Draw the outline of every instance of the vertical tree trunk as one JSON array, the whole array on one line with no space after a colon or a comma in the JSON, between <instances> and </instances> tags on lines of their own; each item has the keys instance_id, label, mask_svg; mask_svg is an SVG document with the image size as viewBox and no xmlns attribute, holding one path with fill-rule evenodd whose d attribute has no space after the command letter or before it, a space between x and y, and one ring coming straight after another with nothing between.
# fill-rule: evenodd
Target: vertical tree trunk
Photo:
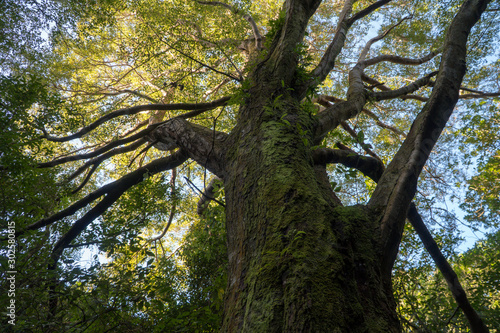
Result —
<instances>
[{"instance_id":1,"label":"vertical tree trunk","mask_svg":"<svg viewBox=\"0 0 500 333\"><path fill-rule=\"evenodd\" d=\"M327 181L321 174L321 168L313 165L306 133L313 119L290 98L280 104L279 109L269 113L269 106L259 107L258 100L240 110L240 115L247 116L252 120L240 119L238 128L228 140L228 148L225 180L229 266L223 327L222 332L396 332L400 330L393 299L390 278L381 276L375 232L370 214L364 206L349 208L339 206Z\"/></svg>"}]
</instances>

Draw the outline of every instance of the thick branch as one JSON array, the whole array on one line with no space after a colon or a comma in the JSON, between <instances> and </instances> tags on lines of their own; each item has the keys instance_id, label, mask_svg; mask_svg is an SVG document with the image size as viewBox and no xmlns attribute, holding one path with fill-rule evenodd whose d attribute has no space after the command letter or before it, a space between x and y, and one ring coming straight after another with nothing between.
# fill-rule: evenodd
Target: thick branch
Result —
<instances>
[{"instance_id":1,"label":"thick branch","mask_svg":"<svg viewBox=\"0 0 500 333\"><path fill-rule=\"evenodd\" d=\"M396 128L387 124L383 123L378 116L371 111L366 108L364 108L361 110L371 118L375 120L376 124L381 127L389 130L399 135L406 136L403 132ZM333 96L325 95L321 95L312 101L319 104L325 107L329 107L333 105L329 102L333 102L336 103L346 101L339 98ZM322 112L322 110L319 111Z\"/></svg>"},{"instance_id":2,"label":"thick branch","mask_svg":"<svg viewBox=\"0 0 500 333\"><path fill-rule=\"evenodd\" d=\"M315 140L317 140L325 135L326 133L335 128L342 122L354 117L362 111L367 100L367 96L361 77L364 68L362 64L358 64L349 72L349 88L347 94L347 101L337 103L327 108L322 112L318 114L318 122L314 134Z\"/></svg>"},{"instance_id":3,"label":"thick branch","mask_svg":"<svg viewBox=\"0 0 500 333\"><path fill-rule=\"evenodd\" d=\"M346 23L350 26L355 22L360 19L370 14L379 8L388 3L392 1L393 0L380 0L353 15Z\"/></svg>"},{"instance_id":4,"label":"thick branch","mask_svg":"<svg viewBox=\"0 0 500 333\"><path fill-rule=\"evenodd\" d=\"M313 153L313 159L315 164L319 164L340 163L346 166L359 170L368 177L377 181L383 173L384 167L382 163L376 158L360 155L350 150L340 149L321 148L315 150Z\"/></svg>"},{"instance_id":5,"label":"thick branch","mask_svg":"<svg viewBox=\"0 0 500 333\"><path fill-rule=\"evenodd\" d=\"M412 93L423 87L427 85L431 82L431 78L437 75L438 73L437 71L429 74L415 81L408 85L398 89L381 92L373 93L369 95L374 101L378 101L392 99L400 97L408 96L408 94Z\"/></svg>"},{"instance_id":6,"label":"thick branch","mask_svg":"<svg viewBox=\"0 0 500 333\"><path fill-rule=\"evenodd\" d=\"M372 86L368 88L372 89L376 88L382 91L391 91L393 90L388 87L383 84L385 83L380 82L364 73L362 75L362 80L365 82L370 84ZM427 102L429 98L425 97L411 94L407 95L398 96L398 97L403 100L410 99L419 100L417 101ZM433 82L429 82L430 85Z\"/></svg>"},{"instance_id":7,"label":"thick branch","mask_svg":"<svg viewBox=\"0 0 500 333\"><path fill-rule=\"evenodd\" d=\"M108 158L115 155L134 150L146 142L142 138L155 128L147 128L134 135L127 138L114 141L112 141L104 146L97 149L89 153L73 155L64 157L48 162L41 163L37 164L37 168L47 168L52 167L66 163L74 161L82 160L87 159L94 158L102 154ZM127 146L116 149L112 149L118 146L131 142L131 141L135 141L135 142Z\"/></svg>"},{"instance_id":8,"label":"thick branch","mask_svg":"<svg viewBox=\"0 0 500 333\"><path fill-rule=\"evenodd\" d=\"M114 149L110 149L112 143L115 147L117 141L111 143L105 146L90 153L74 155L60 158L49 162L40 163L36 166L39 168L46 168L55 166L73 161L81 160L90 158L91 160L87 161L84 165L77 169L73 174L68 177L69 181L73 179L83 172L92 165L98 164L107 159L113 156L132 151L136 149L147 142L142 138L137 140L130 145Z\"/></svg>"},{"instance_id":9,"label":"thick branch","mask_svg":"<svg viewBox=\"0 0 500 333\"><path fill-rule=\"evenodd\" d=\"M374 65L381 62L391 62L396 64L407 65L411 65L416 66L427 62L434 58L434 57L440 53L440 49L436 51L433 51L426 55L420 58L415 59L402 57L394 55L383 55L372 58L365 61L365 65L366 67Z\"/></svg>"},{"instance_id":10,"label":"thick branch","mask_svg":"<svg viewBox=\"0 0 500 333\"><path fill-rule=\"evenodd\" d=\"M415 120L405 141L387 168L377 186L370 200L369 205L377 209L383 210L380 221L381 229L381 238L384 244L382 269L387 275L391 274L392 267L397 254L407 210L416 191L417 181L421 171L453 110L458 98L458 94L465 71L466 45L468 36L471 29L480 18L481 13L485 10L488 0L474 0L465 2L454 19L447 33L440 69L431 97Z\"/></svg>"},{"instance_id":11,"label":"thick branch","mask_svg":"<svg viewBox=\"0 0 500 333\"><path fill-rule=\"evenodd\" d=\"M159 127L151 134L151 138L165 145L170 149L174 147L179 147L185 151L189 156L199 164L218 176L223 177L225 167L223 155L223 142L227 136L227 134L213 130L207 128L199 125L193 124L183 119L175 118Z\"/></svg>"}]
</instances>

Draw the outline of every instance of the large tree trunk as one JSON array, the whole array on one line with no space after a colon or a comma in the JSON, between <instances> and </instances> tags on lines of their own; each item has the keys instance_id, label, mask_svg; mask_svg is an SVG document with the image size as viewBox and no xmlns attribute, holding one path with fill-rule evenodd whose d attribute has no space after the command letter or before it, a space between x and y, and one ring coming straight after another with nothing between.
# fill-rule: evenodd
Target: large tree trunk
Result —
<instances>
[{"instance_id":1,"label":"large tree trunk","mask_svg":"<svg viewBox=\"0 0 500 333\"><path fill-rule=\"evenodd\" d=\"M330 187L322 166L314 166L307 139L312 117L298 106L292 97L283 99L272 112L256 98L240 110L240 126L228 140L227 164L225 178L229 267L223 327L222 332L396 332L400 330L389 276L382 276L381 265L374 220L365 206L345 208L339 205ZM253 94L260 97L266 94Z\"/></svg>"}]
</instances>

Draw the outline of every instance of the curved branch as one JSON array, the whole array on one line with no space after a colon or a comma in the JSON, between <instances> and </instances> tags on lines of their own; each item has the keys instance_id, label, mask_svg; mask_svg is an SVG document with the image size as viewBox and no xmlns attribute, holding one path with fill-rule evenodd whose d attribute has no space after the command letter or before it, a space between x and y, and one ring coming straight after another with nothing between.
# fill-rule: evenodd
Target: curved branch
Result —
<instances>
[{"instance_id":1,"label":"curved branch","mask_svg":"<svg viewBox=\"0 0 500 333\"><path fill-rule=\"evenodd\" d=\"M143 137L155 128L150 127L134 135L127 138L114 141L111 142L102 147L97 149L92 152L88 153L69 156L63 157L49 162L45 162L37 164L37 168L47 168L52 167L66 163L80 160L93 158L105 153L108 152L108 153L101 156L106 156L108 158L115 155L134 150L146 142ZM130 142L136 140L136 141L128 146L112 150L111 149ZM75 173L81 173L82 170L78 169ZM69 178L74 178L73 175Z\"/></svg>"},{"instance_id":2,"label":"curved branch","mask_svg":"<svg viewBox=\"0 0 500 333\"><path fill-rule=\"evenodd\" d=\"M81 184L75 189L70 193L73 194L74 194L78 192L88 183L92 176L94 174L101 162L96 162L96 163L92 165L92 167L88 172Z\"/></svg>"},{"instance_id":3,"label":"curved branch","mask_svg":"<svg viewBox=\"0 0 500 333\"><path fill-rule=\"evenodd\" d=\"M389 130L399 135L406 136L402 131L390 125L383 123L377 115L371 111L366 108L363 108L362 111L375 121L378 126ZM332 96L326 95L321 95L312 101L319 104L326 108L332 106L331 102L337 103L340 102L344 102L345 100ZM386 88L389 90L391 89Z\"/></svg>"},{"instance_id":4,"label":"curved branch","mask_svg":"<svg viewBox=\"0 0 500 333\"><path fill-rule=\"evenodd\" d=\"M83 172L92 165L96 166L105 160L113 156L127 152L135 150L146 142L144 139L140 139L135 142L127 146L111 150L104 154L95 158L93 158L87 162L68 177L68 180L71 180L75 178ZM60 163L50 165L50 167L56 165L65 163L76 160L71 158L80 157L77 159L85 159L90 157L79 158L87 154L83 154L79 155L70 156L49 162L47 163L54 163L60 160ZM37 166L40 168L45 167L40 164ZM62 160L64 159L70 159L68 160Z\"/></svg>"},{"instance_id":5,"label":"curved branch","mask_svg":"<svg viewBox=\"0 0 500 333\"><path fill-rule=\"evenodd\" d=\"M350 18L346 23L350 26L355 22L360 19L370 14L379 8L388 3L392 1L393 0L379 0L362 10L358 12Z\"/></svg>"},{"instance_id":6,"label":"curved branch","mask_svg":"<svg viewBox=\"0 0 500 333\"><path fill-rule=\"evenodd\" d=\"M368 177L376 181L380 178L384 170L384 165L376 158L360 155L349 149L341 149L321 148L313 151L313 159L315 164L319 164L340 163L346 166L359 170Z\"/></svg>"},{"instance_id":7,"label":"curved branch","mask_svg":"<svg viewBox=\"0 0 500 333\"><path fill-rule=\"evenodd\" d=\"M437 70L419 79L404 87L398 89L385 91L383 92L371 93L370 96L374 101L378 101L392 99L400 97L411 96L410 93L414 92L423 87L427 85L431 82L431 78L438 74Z\"/></svg>"},{"instance_id":8,"label":"curved branch","mask_svg":"<svg viewBox=\"0 0 500 333\"><path fill-rule=\"evenodd\" d=\"M382 40L387 34L406 20L411 18L413 16L409 16L403 18L395 24L390 27L385 31L379 35L373 38L368 41L360 54L358 61L358 62L365 61L367 55L370 50L371 46L376 42Z\"/></svg>"},{"instance_id":9,"label":"curved branch","mask_svg":"<svg viewBox=\"0 0 500 333\"><path fill-rule=\"evenodd\" d=\"M371 77L370 77L364 73L362 75L362 80L367 83L371 85L368 89L372 89L376 88L382 91L392 91L392 89L391 89L382 83ZM409 95L405 95L399 96L398 97L403 100L412 99L424 102L428 102L428 98L426 97L410 94ZM430 82L429 81L429 85L434 83Z\"/></svg>"},{"instance_id":10,"label":"curved branch","mask_svg":"<svg viewBox=\"0 0 500 333\"><path fill-rule=\"evenodd\" d=\"M434 57L442 52L439 48L438 50L430 52L430 53L420 58L415 59L409 58L393 55L381 55L364 61L366 67L374 65L381 62L389 62L397 64L408 65L419 65L427 62L434 58Z\"/></svg>"},{"instance_id":11,"label":"curved branch","mask_svg":"<svg viewBox=\"0 0 500 333\"><path fill-rule=\"evenodd\" d=\"M345 2L340 15L332 42L329 45L317 66L308 74L313 78L296 89L298 95L303 98L308 90L324 81L327 76L334 67L337 56L339 55L344 46L348 30L358 20L368 15L384 5L392 1L393 0L380 0L362 10L349 18L350 13L351 14L353 5L355 1L349 0Z\"/></svg>"},{"instance_id":12,"label":"curved branch","mask_svg":"<svg viewBox=\"0 0 500 333\"><path fill-rule=\"evenodd\" d=\"M315 128L314 136L316 140L324 136L326 133L335 128L342 122L354 117L362 111L367 99L367 94L360 75L363 73L363 68L362 64L357 64L349 73L349 86L347 94L347 100L342 102L337 103L327 108L317 116L318 122Z\"/></svg>"},{"instance_id":13,"label":"curved branch","mask_svg":"<svg viewBox=\"0 0 500 333\"><path fill-rule=\"evenodd\" d=\"M157 104L141 105L114 111L100 118L91 124L83 128L79 131L71 135L59 138L51 136L44 132L43 138L56 142L64 142L79 138L88 133L107 121L123 115L131 115L146 111L178 110L197 110L202 112L224 105L229 101L230 97L224 97L209 103L188 103L166 104ZM186 114L178 117L186 117L186 118L194 116ZM194 115L200 114L198 113Z\"/></svg>"}]
</instances>

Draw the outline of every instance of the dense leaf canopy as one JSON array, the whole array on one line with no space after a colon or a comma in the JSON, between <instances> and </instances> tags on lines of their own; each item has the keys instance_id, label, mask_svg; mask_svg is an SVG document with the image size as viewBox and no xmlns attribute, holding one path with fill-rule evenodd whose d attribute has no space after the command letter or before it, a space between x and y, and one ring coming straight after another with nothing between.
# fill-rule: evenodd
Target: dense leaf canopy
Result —
<instances>
[{"instance_id":1,"label":"dense leaf canopy","mask_svg":"<svg viewBox=\"0 0 500 333\"><path fill-rule=\"evenodd\" d=\"M227 2L172 0L21 0L0 2L0 131L0 219L2 231L1 304L9 304L7 273L9 269L9 227L15 225L16 331L55 332L205 332L216 330L220 324L227 278L227 261L224 187L211 167L188 157L175 141L167 142L154 131L171 120L187 120L210 141L231 132L239 120L238 109L249 98L250 75L272 52L287 16L283 1L233 0ZM304 88L302 107L316 117L351 97L350 73L362 62L365 66L362 79L368 98L359 114L322 133L320 142L303 142L312 150L335 148L351 156L363 155L388 166L408 134L413 122L431 95L440 64L446 31L464 1L399 0L389 1L328 1L323 1L309 21L303 41L292 49L299 60L291 81ZM421 174L414 203L441 250L450 261L476 309L490 328L500 327L500 231L500 50L500 1L492 1L468 37L467 70L459 91L459 102ZM401 325L408 331L467 331L468 324L411 224L407 224L394 270L394 287ZM329 182L343 205L366 204L375 190L377 177L362 174L350 163L328 164ZM341 32L346 36L330 70L321 71L334 39ZM270 112L282 106L279 95L267 107ZM2 316L0 330L10 330L9 317ZM290 124L285 114L278 121ZM311 84L312 73L320 73Z\"/></svg>"}]
</instances>

